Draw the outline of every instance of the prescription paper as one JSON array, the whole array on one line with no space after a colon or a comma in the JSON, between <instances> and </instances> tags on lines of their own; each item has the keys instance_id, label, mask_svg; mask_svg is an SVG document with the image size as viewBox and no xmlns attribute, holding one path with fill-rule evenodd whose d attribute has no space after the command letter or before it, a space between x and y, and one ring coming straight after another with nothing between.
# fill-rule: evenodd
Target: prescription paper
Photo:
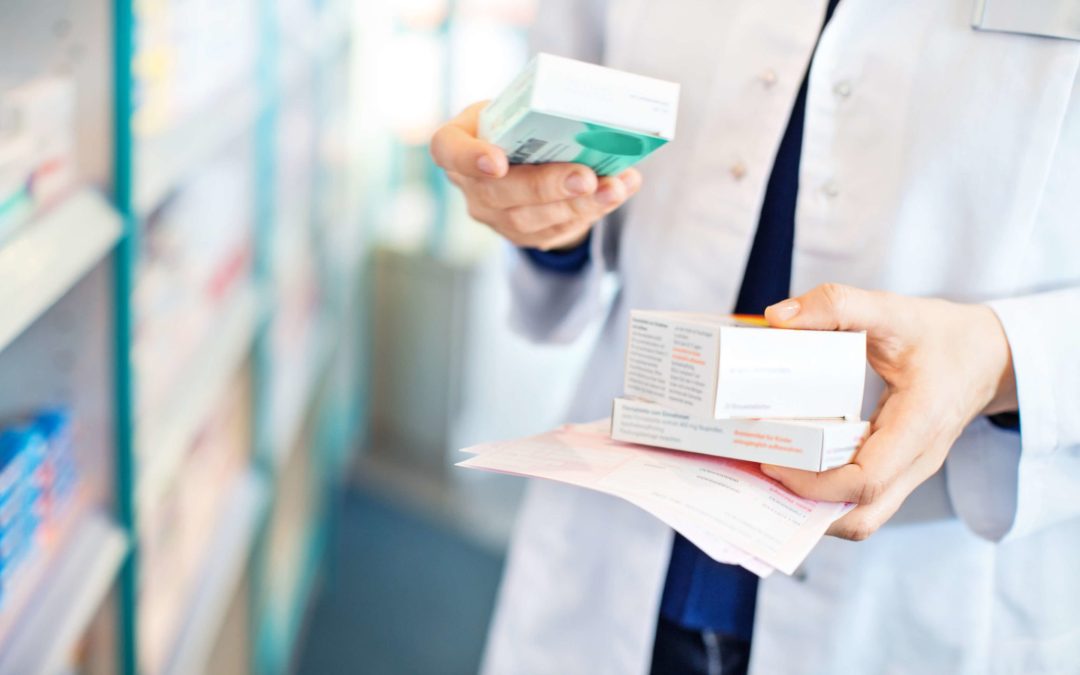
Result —
<instances>
[{"instance_id":1,"label":"prescription paper","mask_svg":"<svg viewBox=\"0 0 1080 675\"><path fill-rule=\"evenodd\" d=\"M723 563L738 564L764 578L775 569L787 574L793 573L833 521L851 509L850 505L801 499L759 472L756 464L629 444L611 440L606 434L607 420L588 425L570 426L523 439L482 445L465 450L474 455L457 466L554 480L617 496L632 503L668 524L713 558Z\"/></svg>"}]
</instances>

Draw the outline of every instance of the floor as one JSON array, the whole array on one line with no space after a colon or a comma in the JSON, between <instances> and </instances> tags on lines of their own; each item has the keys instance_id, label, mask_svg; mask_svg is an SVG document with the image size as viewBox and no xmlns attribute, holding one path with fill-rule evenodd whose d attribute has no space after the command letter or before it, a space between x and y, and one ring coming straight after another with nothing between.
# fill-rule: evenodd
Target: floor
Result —
<instances>
[{"instance_id":1,"label":"floor","mask_svg":"<svg viewBox=\"0 0 1080 675\"><path fill-rule=\"evenodd\" d=\"M427 514L397 493L359 484L347 491L327 555L325 576L307 623L297 669L302 675L368 674L379 675L462 675L476 672L503 562L500 552L458 530L445 520Z\"/></svg>"}]
</instances>

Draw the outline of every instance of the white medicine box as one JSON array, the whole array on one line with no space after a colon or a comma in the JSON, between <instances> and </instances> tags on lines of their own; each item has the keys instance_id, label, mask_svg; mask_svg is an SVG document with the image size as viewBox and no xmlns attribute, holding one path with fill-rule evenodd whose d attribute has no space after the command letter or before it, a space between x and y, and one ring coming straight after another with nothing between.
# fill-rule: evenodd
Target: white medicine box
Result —
<instances>
[{"instance_id":1,"label":"white medicine box","mask_svg":"<svg viewBox=\"0 0 1080 675\"><path fill-rule=\"evenodd\" d=\"M816 331L769 328L732 316L675 312L633 310L631 314L624 374L624 391L627 396L647 400L696 417L725 418L833 418L860 419L866 370L866 335L861 332Z\"/></svg>"}]
</instances>

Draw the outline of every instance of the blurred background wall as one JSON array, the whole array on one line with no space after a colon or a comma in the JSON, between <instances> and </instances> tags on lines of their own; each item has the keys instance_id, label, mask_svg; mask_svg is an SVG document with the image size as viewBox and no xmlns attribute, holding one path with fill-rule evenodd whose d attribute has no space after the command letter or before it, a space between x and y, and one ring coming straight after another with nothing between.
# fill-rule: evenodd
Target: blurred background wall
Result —
<instances>
[{"instance_id":1,"label":"blurred background wall","mask_svg":"<svg viewBox=\"0 0 1080 675\"><path fill-rule=\"evenodd\" d=\"M522 484L516 479L454 470L460 447L540 431L559 422L593 335L565 347L531 345L507 329L506 248L489 230L469 220L459 197L429 159L426 142L437 126L468 103L495 96L528 59L527 30L536 8L529 0L0 0L0 673L458 673L475 672Z\"/></svg>"}]
</instances>

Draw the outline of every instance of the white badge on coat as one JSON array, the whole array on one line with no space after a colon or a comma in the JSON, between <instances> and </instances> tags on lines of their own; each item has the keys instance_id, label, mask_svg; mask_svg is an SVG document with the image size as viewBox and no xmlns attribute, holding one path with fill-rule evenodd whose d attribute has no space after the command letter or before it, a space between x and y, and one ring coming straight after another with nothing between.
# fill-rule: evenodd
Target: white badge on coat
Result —
<instances>
[{"instance_id":1,"label":"white badge on coat","mask_svg":"<svg viewBox=\"0 0 1080 675\"><path fill-rule=\"evenodd\" d=\"M1080 0L975 0L975 8L972 25L979 30L1015 33L1080 41Z\"/></svg>"}]
</instances>

